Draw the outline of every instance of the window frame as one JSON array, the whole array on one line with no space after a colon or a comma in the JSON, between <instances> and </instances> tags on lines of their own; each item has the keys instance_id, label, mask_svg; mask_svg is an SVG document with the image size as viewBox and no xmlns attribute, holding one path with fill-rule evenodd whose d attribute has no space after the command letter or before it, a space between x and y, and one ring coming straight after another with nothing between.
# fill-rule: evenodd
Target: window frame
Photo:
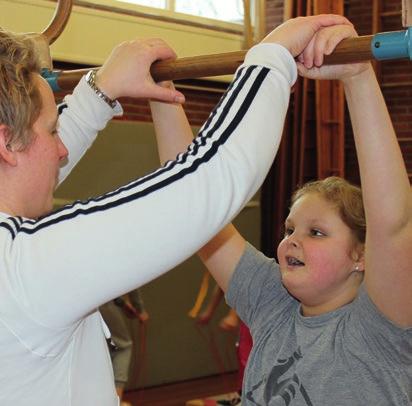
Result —
<instances>
[{"instance_id":1,"label":"window frame","mask_svg":"<svg viewBox=\"0 0 412 406\"><path fill-rule=\"evenodd\" d=\"M120 13L123 12L126 14L135 14L146 18L150 18L178 24L196 26L196 27L231 33L233 34L242 35L244 31L243 24L218 20L174 11L168 8L170 7L174 7L174 0L166 0L167 5L167 9L158 8L141 5L114 0L87 0L83 1L76 1L75 4L80 6L85 5L93 6L93 8Z\"/></svg>"}]
</instances>

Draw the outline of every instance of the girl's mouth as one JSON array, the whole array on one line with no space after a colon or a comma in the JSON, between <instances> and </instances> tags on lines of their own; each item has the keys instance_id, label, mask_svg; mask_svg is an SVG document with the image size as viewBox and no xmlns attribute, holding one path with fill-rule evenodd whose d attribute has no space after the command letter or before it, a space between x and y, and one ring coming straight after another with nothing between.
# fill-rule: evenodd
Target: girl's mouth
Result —
<instances>
[{"instance_id":1,"label":"girl's mouth","mask_svg":"<svg viewBox=\"0 0 412 406\"><path fill-rule=\"evenodd\" d=\"M287 256L286 259L287 265L290 266L304 266L305 264L301 261L296 258L291 256Z\"/></svg>"}]
</instances>

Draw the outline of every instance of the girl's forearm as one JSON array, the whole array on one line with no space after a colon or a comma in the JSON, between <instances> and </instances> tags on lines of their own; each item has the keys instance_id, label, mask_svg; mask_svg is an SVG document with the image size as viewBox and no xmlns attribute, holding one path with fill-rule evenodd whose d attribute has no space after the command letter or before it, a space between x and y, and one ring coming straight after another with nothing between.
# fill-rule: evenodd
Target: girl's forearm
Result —
<instances>
[{"instance_id":1,"label":"girl's forearm","mask_svg":"<svg viewBox=\"0 0 412 406\"><path fill-rule=\"evenodd\" d=\"M371 66L369 69L349 79L344 82L345 92L352 123L359 164L368 229L376 227L382 232L396 232L411 220L411 189L402 155L384 99Z\"/></svg>"},{"instance_id":2,"label":"girl's forearm","mask_svg":"<svg viewBox=\"0 0 412 406\"><path fill-rule=\"evenodd\" d=\"M175 159L178 154L185 151L193 139L193 134L190 126L182 106L179 104L170 104L151 101L150 105L156 136L159 156L161 164L164 164L166 161Z\"/></svg>"}]
</instances>

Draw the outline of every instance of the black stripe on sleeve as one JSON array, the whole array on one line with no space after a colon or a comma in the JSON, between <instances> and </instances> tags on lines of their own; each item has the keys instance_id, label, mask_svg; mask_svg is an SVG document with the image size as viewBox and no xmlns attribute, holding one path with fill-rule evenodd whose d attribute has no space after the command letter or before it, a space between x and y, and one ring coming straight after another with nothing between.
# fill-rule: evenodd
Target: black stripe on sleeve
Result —
<instances>
[{"instance_id":1,"label":"black stripe on sleeve","mask_svg":"<svg viewBox=\"0 0 412 406\"><path fill-rule=\"evenodd\" d=\"M61 115L65 108L66 109L68 107L67 103L64 102L64 103L59 104L57 107L58 111L58 115Z\"/></svg>"},{"instance_id":2,"label":"black stripe on sleeve","mask_svg":"<svg viewBox=\"0 0 412 406\"><path fill-rule=\"evenodd\" d=\"M0 225L1 228L4 228L9 231L11 235L13 240L16 236L16 233L12 226L6 222L1 222Z\"/></svg>"}]
</instances>

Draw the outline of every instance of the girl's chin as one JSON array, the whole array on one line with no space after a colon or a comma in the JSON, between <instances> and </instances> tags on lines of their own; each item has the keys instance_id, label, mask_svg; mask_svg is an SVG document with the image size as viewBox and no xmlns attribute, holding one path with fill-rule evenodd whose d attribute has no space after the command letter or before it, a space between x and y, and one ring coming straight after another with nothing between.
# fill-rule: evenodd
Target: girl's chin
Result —
<instances>
[{"instance_id":1,"label":"girl's chin","mask_svg":"<svg viewBox=\"0 0 412 406\"><path fill-rule=\"evenodd\" d=\"M282 275L282 283L285 288L289 291L291 288L292 290L295 285L296 287L296 281L293 280L293 275L291 275L291 272L283 272Z\"/></svg>"},{"instance_id":2,"label":"girl's chin","mask_svg":"<svg viewBox=\"0 0 412 406\"><path fill-rule=\"evenodd\" d=\"M298 279L297 276L296 271L286 271L282 273L281 277L282 276L281 280L283 285L288 291L292 296L296 297L297 292L302 289L305 290L302 279Z\"/></svg>"}]
</instances>

